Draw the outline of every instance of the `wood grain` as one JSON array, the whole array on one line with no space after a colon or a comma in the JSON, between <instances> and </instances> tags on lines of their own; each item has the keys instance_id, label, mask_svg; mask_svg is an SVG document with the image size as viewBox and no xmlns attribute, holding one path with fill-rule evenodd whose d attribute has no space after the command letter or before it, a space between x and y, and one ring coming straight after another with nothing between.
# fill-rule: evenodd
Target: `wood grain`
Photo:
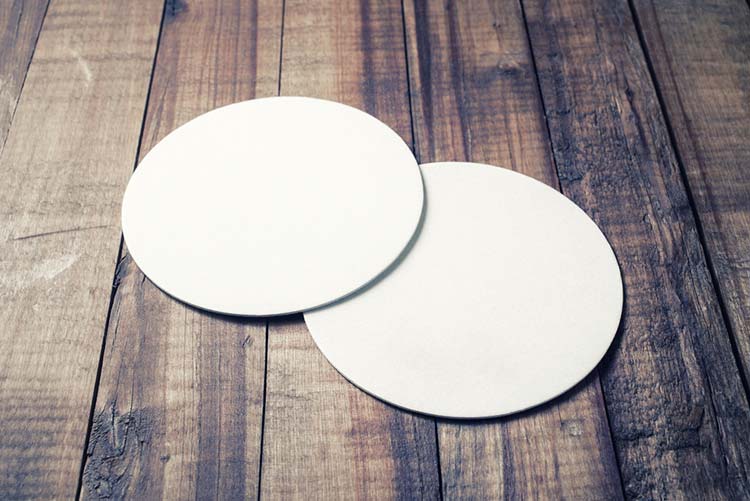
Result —
<instances>
[{"instance_id":1,"label":"wood grain","mask_svg":"<svg viewBox=\"0 0 750 501\"><path fill-rule=\"evenodd\" d=\"M612 243L622 269L626 292L625 318L611 358L601 371L604 394L627 498L638 499L742 499L750 497L748 473L750 466L750 413L685 190L629 8L622 2L583 0L560 2L524 1L527 22L562 189L594 218Z\"/></svg>"},{"instance_id":2,"label":"wood grain","mask_svg":"<svg viewBox=\"0 0 750 501\"><path fill-rule=\"evenodd\" d=\"M161 6L145 1L133 1L133 8L123 9L118 1L52 0L44 23L0 161L3 181L0 197L0 425L0 498L56 497L69 499L75 495L90 406L99 360L104 326L118 250L118 218L120 198L135 157L161 15Z\"/></svg>"},{"instance_id":3,"label":"wood grain","mask_svg":"<svg viewBox=\"0 0 750 501\"><path fill-rule=\"evenodd\" d=\"M0 155L10 128L19 98L48 4L48 0L10 0L0 3Z\"/></svg>"},{"instance_id":4,"label":"wood grain","mask_svg":"<svg viewBox=\"0 0 750 501\"><path fill-rule=\"evenodd\" d=\"M247 498L257 496L263 402L266 339L266 323L261 319L238 319L202 312L178 302L160 291L141 273L126 251L118 269L102 367L102 371L83 479L84 497L131 498ZM277 94L282 8L276 1L249 2L238 0L193 0L167 3L144 130L141 157L171 130L197 115L228 103Z\"/></svg>"},{"instance_id":5,"label":"wood grain","mask_svg":"<svg viewBox=\"0 0 750 501\"><path fill-rule=\"evenodd\" d=\"M439 490L434 424L432 420L397 410L371 397L352 386L330 366L313 342L300 316L269 324L266 409L261 487L261 497L273 499L347 499L438 498ZM305 95L337 100L370 112L395 129L410 144L411 139L403 35L400 2L377 2L364 0L360 3L286 0L280 93L287 95Z\"/></svg>"},{"instance_id":6,"label":"wood grain","mask_svg":"<svg viewBox=\"0 0 750 501\"><path fill-rule=\"evenodd\" d=\"M343 498L621 498L644 499L750 499L750 411L730 336L734 335L746 378L750 375L750 215L750 185L744 169L750 159L746 130L750 130L750 10L743 1L632 0L640 34L627 3L604 0L451 2L404 1L387 1L333 2L318 0L167 0L139 156L174 128L204 111L235 101L280 93L336 99L369 111L396 129L423 161L466 159L508 166L562 189L599 223L618 254L626 287L626 306L620 335L601 369L559 400L514 417L473 423L434 420L394 409L349 385L318 352L299 315L270 321L234 319L200 312L168 298L142 275L123 248L118 262L120 198L136 156L162 16L161 2L64 0L47 0L12 0L0 4L0 171L0 455L0 498L72 498L81 479L83 497L180 498L192 497ZM105 344L83 473L80 468L105 327ZM710 272L715 276L725 311L723 317ZM657 80L652 86L646 55Z\"/></svg>"},{"instance_id":7,"label":"wood grain","mask_svg":"<svg viewBox=\"0 0 750 501\"><path fill-rule=\"evenodd\" d=\"M440 2L410 1L405 4L406 24L416 147L420 161L461 160L482 162L514 169L557 187L557 179L520 6L516 3L498 1L450 3L446 9ZM445 499L512 498L543 499L615 499L622 496L620 482L598 378L596 371L571 392L549 404L517 416L475 423L439 421L439 445Z\"/></svg>"},{"instance_id":8,"label":"wood grain","mask_svg":"<svg viewBox=\"0 0 750 501\"><path fill-rule=\"evenodd\" d=\"M634 5L668 119L671 125L682 165L686 172L694 204L701 224L711 266L717 279L727 317L738 346L746 379L750 381L750 176L747 171L750 164L750 9L744 0L725 0L708 3L690 0L652 1L636 0Z\"/></svg>"}]
</instances>

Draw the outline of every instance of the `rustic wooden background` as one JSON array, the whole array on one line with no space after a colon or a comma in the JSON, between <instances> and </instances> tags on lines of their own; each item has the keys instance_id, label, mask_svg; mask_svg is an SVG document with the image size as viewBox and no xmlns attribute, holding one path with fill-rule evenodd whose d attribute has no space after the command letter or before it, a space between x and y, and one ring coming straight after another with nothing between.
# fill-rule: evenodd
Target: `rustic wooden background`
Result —
<instances>
[{"instance_id":1,"label":"rustic wooden background","mask_svg":"<svg viewBox=\"0 0 750 501\"><path fill-rule=\"evenodd\" d=\"M507 0L483 1L167 0L2 0L0 8L0 497L267 498L750 499L750 412L747 381L750 376L750 9L744 0ZM118 204L136 161L172 129L197 115L230 102L277 94L316 96L345 102L374 114L399 132L421 161L469 160L511 167L562 189L604 229L621 263L626 292L624 318L616 342L600 367L576 388L549 404L510 418L476 422L445 421L399 411L348 385L316 350L301 317L239 320L197 311L165 296L138 271L121 242Z\"/></svg>"}]
</instances>

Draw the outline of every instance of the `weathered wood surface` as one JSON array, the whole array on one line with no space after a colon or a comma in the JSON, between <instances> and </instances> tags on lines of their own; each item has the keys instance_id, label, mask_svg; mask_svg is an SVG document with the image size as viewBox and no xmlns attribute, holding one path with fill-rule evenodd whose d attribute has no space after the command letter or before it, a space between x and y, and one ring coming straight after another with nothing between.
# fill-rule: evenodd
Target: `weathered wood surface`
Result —
<instances>
[{"instance_id":1,"label":"weathered wood surface","mask_svg":"<svg viewBox=\"0 0 750 501\"><path fill-rule=\"evenodd\" d=\"M408 1L405 5L413 115L417 154L420 161L464 160L506 166L557 187L557 179L520 5L509 1L452 3L447 8L440 2ZM614 499L623 496L598 378L595 373L564 398L519 416L474 423L438 421L439 443L444 498L448 499L513 498L540 499Z\"/></svg>"},{"instance_id":2,"label":"weathered wood surface","mask_svg":"<svg viewBox=\"0 0 750 501\"><path fill-rule=\"evenodd\" d=\"M83 496L89 498L173 499L226 497L249 498L257 496L263 404L266 339L266 322L262 319L239 319L206 313L180 303L159 291L140 271L125 251L118 270L103 359L102 372L83 474ZM169 132L195 116L225 104L277 94L282 8L276 1L212 0L194 0L167 3L143 134L141 157Z\"/></svg>"},{"instance_id":3,"label":"weathered wood surface","mask_svg":"<svg viewBox=\"0 0 750 501\"><path fill-rule=\"evenodd\" d=\"M724 0L707 3L693 0L673 0L665 1L635 0L634 5L668 119L671 125L682 165L685 170L707 248L709 262L717 279L728 321L740 352L746 382L750 378L750 9L744 0Z\"/></svg>"},{"instance_id":4,"label":"weathered wood surface","mask_svg":"<svg viewBox=\"0 0 750 501\"><path fill-rule=\"evenodd\" d=\"M0 3L0 154L6 139L16 108L42 23L48 4L48 0L7 0Z\"/></svg>"},{"instance_id":5,"label":"weathered wood surface","mask_svg":"<svg viewBox=\"0 0 750 501\"><path fill-rule=\"evenodd\" d=\"M3 497L73 497L75 492L100 354L104 323L110 298L111 277L117 260L119 228L118 220L120 197L134 162L162 9L147 2L134 2L135 9L122 10L116 1L55 0L51 1L0 161L3 183L0 192L0 431L0 491Z\"/></svg>"},{"instance_id":6,"label":"weathered wood surface","mask_svg":"<svg viewBox=\"0 0 750 501\"><path fill-rule=\"evenodd\" d=\"M439 486L434 421L397 410L365 394L350 384L331 366L317 349L300 315L281 321L272 320L269 325L266 404L261 489L261 497L273 499L347 499L352 497L378 499L435 499L439 497ZM411 138L401 6L397 1L364 1L358 4L316 1L286 0L280 89L282 95L306 95L340 101L367 111L391 126L410 144Z\"/></svg>"},{"instance_id":7,"label":"weathered wood surface","mask_svg":"<svg viewBox=\"0 0 750 501\"><path fill-rule=\"evenodd\" d=\"M582 0L557 3L534 1L523 2L562 190L594 218L611 241L622 267L626 296L623 324L610 358L601 369L605 400L627 498L637 499L738 499L750 497L748 474L750 467L750 414L727 332L719 308L687 196L628 5L615 1Z\"/></svg>"},{"instance_id":8,"label":"weathered wood surface","mask_svg":"<svg viewBox=\"0 0 750 501\"><path fill-rule=\"evenodd\" d=\"M748 79L750 9L739 0L702 3L686 0L616 2L605 0L482 2L271 0L169 0L163 3L65 0L46 0L13 0L0 5L0 145L0 326L0 497L73 497L79 480L82 497L440 498L530 498L750 499L750 411L731 340L733 335L747 372L750 353L748 267L750 180L744 171L750 153ZM467 160L506 165L562 189L600 223L618 255L627 291L622 330L604 364L571 392L545 406L509 418L471 423L436 420L401 411L375 400L346 382L319 353L300 317L245 320L204 313L167 298L142 275L124 250L110 289L119 247L119 203L136 155L142 156L172 129L201 113L226 103L278 93L332 98L368 111L389 124L414 148L420 161Z\"/></svg>"}]
</instances>

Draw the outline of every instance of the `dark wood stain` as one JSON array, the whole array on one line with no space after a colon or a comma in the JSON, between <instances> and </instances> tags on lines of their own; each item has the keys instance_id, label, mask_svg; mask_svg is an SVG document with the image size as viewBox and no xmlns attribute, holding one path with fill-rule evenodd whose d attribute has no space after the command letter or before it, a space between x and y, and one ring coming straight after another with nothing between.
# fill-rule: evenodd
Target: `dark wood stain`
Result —
<instances>
[{"instance_id":1,"label":"dark wood stain","mask_svg":"<svg viewBox=\"0 0 750 501\"><path fill-rule=\"evenodd\" d=\"M123 415L119 414L116 402L111 402L106 409L95 417L87 453L89 465L84 474L84 490L92 497L103 499L120 499L125 497L130 489L132 463L140 454L142 447L151 441L152 433L152 420L147 409L134 409Z\"/></svg>"},{"instance_id":2,"label":"dark wood stain","mask_svg":"<svg viewBox=\"0 0 750 501\"><path fill-rule=\"evenodd\" d=\"M615 2L583 1L567 5L526 1L529 27L562 190L586 210L603 229L619 257L626 288L626 311L618 344L602 374L605 398L627 498L639 499L684 496L691 498L741 498L749 496L748 470L750 445L745 430L750 428L750 414L688 200L635 29L627 7Z\"/></svg>"},{"instance_id":3,"label":"dark wood stain","mask_svg":"<svg viewBox=\"0 0 750 501\"><path fill-rule=\"evenodd\" d=\"M247 77L249 81L256 82L258 78L258 73L259 65L258 56L259 44L265 43L260 39L258 13L258 4L259 0L249 0L248 5L250 10L249 17L249 22L252 32L252 40L247 49L249 53L246 62L242 57L243 51L237 50L235 53L233 62L236 68L247 65L248 73ZM257 97L255 88L253 88L249 96L237 96L236 99L249 99ZM237 32L241 32L243 27L240 19L236 19L236 26Z\"/></svg>"},{"instance_id":4,"label":"dark wood stain","mask_svg":"<svg viewBox=\"0 0 750 501\"><path fill-rule=\"evenodd\" d=\"M165 22L168 23L173 21L180 15L188 10L188 5L186 0L166 0L164 10Z\"/></svg>"},{"instance_id":5,"label":"dark wood stain","mask_svg":"<svg viewBox=\"0 0 750 501\"><path fill-rule=\"evenodd\" d=\"M427 12L426 5L427 0L413 0L415 19L419 19L418 29L416 29L417 67L420 81L419 94L422 104L424 127L427 132L424 136L418 136L415 140L415 151L420 162L424 161L435 156L434 135L429 131L433 126L432 84L431 80L432 70L430 28L430 17ZM427 143L421 148L420 143Z\"/></svg>"},{"instance_id":6,"label":"dark wood stain","mask_svg":"<svg viewBox=\"0 0 750 501\"><path fill-rule=\"evenodd\" d=\"M448 47L450 60L454 63L449 66L452 91L454 92L457 109L456 118L457 119L462 141L463 151L458 153L458 158L462 158L472 162L471 134L471 125L465 120L468 115L465 102L466 98L464 90L462 59L460 53L460 48L462 45L458 31L458 20L456 19L455 2L448 0L445 8L447 12L445 21L448 27L449 41Z\"/></svg>"},{"instance_id":7,"label":"dark wood stain","mask_svg":"<svg viewBox=\"0 0 750 501\"><path fill-rule=\"evenodd\" d=\"M433 419L404 412L394 412L391 416L389 426L392 443L391 452L395 467L394 481L399 499L423 499L427 500L440 498L440 490L439 473L436 459L438 454L434 431ZM416 454L417 460L413 460Z\"/></svg>"},{"instance_id":8,"label":"dark wood stain","mask_svg":"<svg viewBox=\"0 0 750 501\"><path fill-rule=\"evenodd\" d=\"M724 314L735 342L747 392L750 375L750 256L750 179L747 175L747 167L750 163L750 151L744 138L750 130L750 10L743 0L727 0L711 3L677 0L658 2L638 0L632 3L638 21L639 33L648 51L649 61L682 169L689 186L690 199L696 213L702 238L708 251L707 258L720 294Z\"/></svg>"},{"instance_id":9,"label":"dark wood stain","mask_svg":"<svg viewBox=\"0 0 750 501\"><path fill-rule=\"evenodd\" d=\"M502 450L502 478L499 479L503 486L503 494L506 499L516 499L520 497L521 493L516 487L515 470L514 466L515 462L513 451L513 447L518 443L511 438L507 427L501 427L501 435L503 439Z\"/></svg>"},{"instance_id":10,"label":"dark wood stain","mask_svg":"<svg viewBox=\"0 0 750 501\"><path fill-rule=\"evenodd\" d=\"M373 22L371 18L371 12L370 0L360 0L359 4L360 8L360 37L362 60L362 65L365 72L371 75L378 71L374 63L374 50L377 46L377 41L373 39ZM378 115L377 83L376 78L363 78L361 84L362 88L361 92L364 103L364 110L376 116Z\"/></svg>"}]
</instances>

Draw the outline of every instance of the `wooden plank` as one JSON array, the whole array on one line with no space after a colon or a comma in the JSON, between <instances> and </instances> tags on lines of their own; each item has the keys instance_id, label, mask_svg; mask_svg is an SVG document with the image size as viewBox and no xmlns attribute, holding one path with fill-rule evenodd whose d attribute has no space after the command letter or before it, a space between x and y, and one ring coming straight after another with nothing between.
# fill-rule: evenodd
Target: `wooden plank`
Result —
<instances>
[{"instance_id":1,"label":"wooden plank","mask_svg":"<svg viewBox=\"0 0 750 501\"><path fill-rule=\"evenodd\" d=\"M625 317L610 360L601 370L605 400L627 498L641 499L744 499L750 497L748 473L750 466L750 413L699 239L695 223L632 18L627 3L602 0L579 0L559 3L530 0L524 6L562 190L586 210L603 229L616 251L622 270L626 294Z\"/></svg>"},{"instance_id":2,"label":"wooden plank","mask_svg":"<svg viewBox=\"0 0 750 501\"><path fill-rule=\"evenodd\" d=\"M48 4L48 0L13 0L0 3L0 154L8 134L31 59Z\"/></svg>"},{"instance_id":3,"label":"wooden plank","mask_svg":"<svg viewBox=\"0 0 750 501\"><path fill-rule=\"evenodd\" d=\"M397 410L365 394L350 384L331 367L315 346L300 315L269 324L266 409L261 487L262 498L276 499L343 499L438 498L439 490L434 424L432 420ZM284 24L281 94L306 95L338 100L370 112L396 129L407 142L411 141L401 10L400 2L364 1L360 3L286 0Z\"/></svg>"},{"instance_id":4,"label":"wooden plank","mask_svg":"<svg viewBox=\"0 0 750 501\"><path fill-rule=\"evenodd\" d=\"M199 311L168 297L147 280L126 253L119 266L105 349L101 379L83 477L83 496L145 499L160 498L256 497L258 487L266 337L265 320L232 318ZM195 0L167 4L144 130L141 156L173 129L197 115L228 103L277 94L282 8L276 1L212 0Z\"/></svg>"},{"instance_id":5,"label":"wooden plank","mask_svg":"<svg viewBox=\"0 0 750 501\"><path fill-rule=\"evenodd\" d=\"M750 380L750 177L747 170L750 165L750 9L744 0L722 0L709 3L690 0L651 1L637 0L634 5L668 118L671 125L682 165L686 172L692 196L702 228L710 264L717 279L729 323L739 349L746 380Z\"/></svg>"},{"instance_id":6,"label":"wooden plank","mask_svg":"<svg viewBox=\"0 0 750 501\"><path fill-rule=\"evenodd\" d=\"M125 10L118 1L52 0L45 20L0 161L3 178L0 206L0 422L0 497L70 498L75 495L91 401L99 360L104 326L119 243L118 205L135 157L162 10L152 2L138 1Z\"/></svg>"},{"instance_id":7,"label":"wooden plank","mask_svg":"<svg viewBox=\"0 0 750 501\"><path fill-rule=\"evenodd\" d=\"M504 166L525 173L557 188L557 180L521 10L517 2L472 2L443 4L423 1L409 1L405 6L416 149L421 162L441 160L466 160ZM597 372L564 397L537 409L509 418L472 423L440 421L438 427L444 498L448 499L509 498L550 499L615 499L622 496L619 476L611 441Z\"/></svg>"}]
</instances>

